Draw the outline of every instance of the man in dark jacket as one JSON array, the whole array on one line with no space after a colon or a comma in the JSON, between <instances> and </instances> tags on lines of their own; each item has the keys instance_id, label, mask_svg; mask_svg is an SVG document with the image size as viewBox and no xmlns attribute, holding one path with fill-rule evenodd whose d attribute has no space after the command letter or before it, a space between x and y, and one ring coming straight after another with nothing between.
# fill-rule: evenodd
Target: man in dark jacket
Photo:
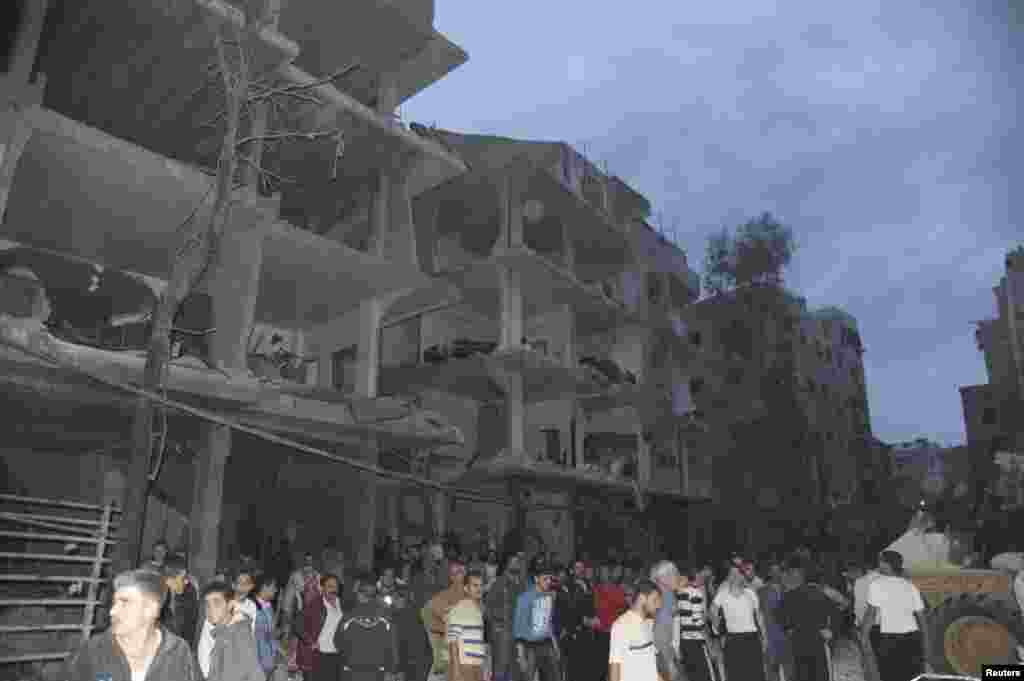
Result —
<instances>
[{"instance_id":1,"label":"man in dark jacket","mask_svg":"<svg viewBox=\"0 0 1024 681\"><path fill-rule=\"evenodd\" d=\"M357 580L356 603L350 612L346 612L335 634L335 646L341 655L343 667L342 681L394 681L400 668L398 635L393 621L391 608L377 600L376 585L370 574L364 579Z\"/></svg>"},{"instance_id":2,"label":"man in dark jacket","mask_svg":"<svg viewBox=\"0 0 1024 681\"><path fill-rule=\"evenodd\" d=\"M164 569L164 582L168 592L161 612L160 621L162 625L187 642L191 646L195 646L199 609L198 596L188 582L186 565L184 560L176 556L172 556L167 559Z\"/></svg>"},{"instance_id":3,"label":"man in dark jacket","mask_svg":"<svg viewBox=\"0 0 1024 681\"><path fill-rule=\"evenodd\" d=\"M259 662L251 621L239 611L235 588L227 582L213 582L203 589L203 597L206 607L206 616L212 627L206 633L209 637L204 636L197 647L197 653L200 669L206 681L265 681L265 674Z\"/></svg>"},{"instance_id":4,"label":"man in dark jacket","mask_svg":"<svg viewBox=\"0 0 1024 681\"><path fill-rule=\"evenodd\" d=\"M526 590L524 556L520 553L510 553L505 558L503 571L497 578L485 597L485 617L492 636L491 640L492 670L495 681L513 681L517 672L515 639L513 633L515 608L519 595Z\"/></svg>"},{"instance_id":5,"label":"man in dark jacket","mask_svg":"<svg viewBox=\"0 0 1024 681\"><path fill-rule=\"evenodd\" d=\"M836 605L818 588L806 582L807 567L802 559L794 559L789 565L788 581L794 588L784 594L779 611L779 620L789 636L792 653L795 681L826 681L832 678L828 644L832 637L832 623L838 612Z\"/></svg>"},{"instance_id":6,"label":"man in dark jacket","mask_svg":"<svg viewBox=\"0 0 1024 681\"><path fill-rule=\"evenodd\" d=\"M162 576L147 570L135 570L120 574L114 579L110 629L89 639L69 661L62 678L74 681L106 678L112 681L131 681L133 675L144 677L148 681L199 681L199 674L188 644L179 637L157 625L164 589Z\"/></svg>"},{"instance_id":7,"label":"man in dark jacket","mask_svg":"<svg viewBox=\"0 0 1024 681\"><path fill-rule=\"evenodd\" d=\"M392 612L399 642L400 671L404 676L405 681L426 681L432 662L432 649L416 608L412 604L407 590L399 588L394 594Z\"/></svg>"},{"instance_id":8,"label":"man in dark jacket","mask_svg":"<svg viewBox=\"0 0 1024 681\"><path fill-rule=\"evenodd\" d=\"M556 609L560 626L560 633L569 681L586 681L600 677L605 662L595 656L595 641L594 630L597 624L592 586L586 578L586 565L584 561L578 560L574 563L572 575L559 594Z\"/></svg>"}]
</instances>

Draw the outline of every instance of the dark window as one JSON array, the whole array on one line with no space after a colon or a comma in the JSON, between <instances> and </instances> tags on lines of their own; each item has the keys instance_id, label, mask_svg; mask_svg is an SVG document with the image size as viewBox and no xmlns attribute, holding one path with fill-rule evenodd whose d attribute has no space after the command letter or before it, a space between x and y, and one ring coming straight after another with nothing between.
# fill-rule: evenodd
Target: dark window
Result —
<instances>
[{"instance_id":1,"label":"dark window","mask_svg":"<svg viewBox=\"0 0 1024 681\"><path fill-rule=\"evenodd\" d=\"M790 333L794 331L795 324L792 317L787 316L783 320L783 328L785 332Z\"/></svg>"},{"instance_id":2,"label":"dark window","mask_svg":"<svg viewBox=\"0 0 1024 681\"><path fill-rule=\"evenodd\" d=\"M358 358L357 345L351 345L332 353L332 383L335 389L345 392L351 392L355 390L356 384L356 370Z\"/></svg>"},{"instance_id":3,"label":"dark window","mask_svg":"<svg viewBox=\"0 0 1024 681\"><path fill-rule=\"evenodd\" d=\"M807 337L805 333L801 332L800 337L800 341L802 345L806 345L808 341Z\"/></svg>"},{"instance_id":4,"label":"dark window","mask_svg":"<svg viewBox=\"0 0 1024 681\"><path fill-rule=\"evenodd\" d=\"M830 442L834 440L834 433L830 432L826 434L826 440Z\"/></svg>"},{"instance_id":5,"label":"dark window","mask_svg":"<svg viewBox=\"0 0 1024 681\"><path fill-rule=\"evenodd\" d=\"M702 343L702 335L700 331L694 331L690 333L690 338L692 345L699 347Z\"/></svg>"},{"instance_id":6,"label":"dark window","mask_svg":"<svg viewBox=\"0 0 1024 681\"><path fill-rule=\"evenodd\" d=\"M995 425L997 421L997 410L993 407L987 407L983 409L982 420L983 425Z\"/></svg>"},{"instance_id":7,"label":"dark window","mask_svg":"<svg viewBox=\"0 0 1024 681\"><path fill-rule=\"evenodd\" d=\"M744 369L741 367L732 367L727 372L726 381L732 385L739 385L743 382L744 376Z\"/></svg>"},{"instance_id":8,"label":"dark window","mask_svg":"<svg viewBox=\"0 0 1024 681\"><path fill-rule=\"evenodd\" d=\"M704 379L698 377L690 379L689 383L689 387L691 395L695 395L699 394L702 390L704 386Z\"/></svg>"},{"instance_id":9,"label":"dark window","mask_svg":"<svg viewBox=\"0 0 1024 681\"><path fill-rule=\"evenodd\" d=\"M830 348L826 348L825 353L825 357L826 361L830 363L833 361L833 357L832 352Z\"/></svg>"},{"instance_id":10,"label":"dark window","mask_svg":"<svg viewBox=\"0 0 1024 681\"><path fill-rule=\"evenodd\" d=\"M812 393L816 392L817 388L816 382L812 379L808 379L807 388L808 392Z\"/></svg>"}]
</instances>

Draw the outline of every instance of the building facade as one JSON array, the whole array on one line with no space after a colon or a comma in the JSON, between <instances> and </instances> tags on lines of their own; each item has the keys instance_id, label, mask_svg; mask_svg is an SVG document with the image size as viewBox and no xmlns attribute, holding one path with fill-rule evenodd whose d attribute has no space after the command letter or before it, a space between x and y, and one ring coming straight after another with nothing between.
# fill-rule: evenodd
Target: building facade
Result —
<instances>
[{"instance_id":1,"label":"building facade","mask_svg":"<svg viewBox=\"0 0 1024 681\"><path fill-rule=\"evenodd\" d=\"M691 434L687 447L712 464L716 497L728 511L710 522L703 532L715 541L748 547L784 544L818 532L830 508L854 500L873 476L873 442L867 405L861 341L855 319L835 308L809 311L804 300L774 286L753 286L703 299L687 315L688 338L694 355L687 367L689 393L705 430Z\"/></svg>"},{"instance_id":2,"label":"building facade","mask_svg":"<svg viewBox=\"0 0 1024 681\"><path fill-rule=\"evenodd\" d=\"M1005 260L1005 274L993 289L998 317L977 322L976 338L978 349L983 353L988 379L986 384L960 387L968 446L972 463L972 493L980 501L986 488L998 480L1002 469L994 463L998 453L1016 454L1024 450L1024 367L1024 247L1019 247L1007 253Z\"/></svg>"}]
</instances>

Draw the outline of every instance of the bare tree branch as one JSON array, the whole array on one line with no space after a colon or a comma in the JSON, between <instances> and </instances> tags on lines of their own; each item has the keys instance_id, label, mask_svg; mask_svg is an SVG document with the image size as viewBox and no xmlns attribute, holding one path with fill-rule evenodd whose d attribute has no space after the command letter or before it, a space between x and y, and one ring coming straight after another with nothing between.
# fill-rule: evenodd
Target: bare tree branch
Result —
<instances>
[{"instance_id":1,"label":"bare tree branch","mask_svg":"<svg viewBox=\"0 0 1024 681\"><path fill-rule=\"evenodd\" d=\"M341 131L337 129L332 130L304 132L296 131L269 132L263 135L242 138L237 142L237 146L242 146L249 143L257 141L281 141L291 139L295 139L307 141L313 141L326 138L334 138L338 136Z\"/></svg>"},{"instance_id":2,"label":"bare tree branch","mask_svg":"<svg viewBox=\"0 0 1024 681\"><path fill-rule=\"evenodd\" d=\"M282 176L261 166L255 162L255 160L247 156L239 155L238 160L243 163L252 167L262 176L266 176L285 184L297 184L296 180Z\"/></svg>"},{"instance_id":3,"label":"bare tree branch","mask_svg":"<svg viewBox=\"0 0 1024 681\"><path fill-rule=\"evenodd\" d=\"M322 85L330 84L334 81L343 77L363 67L359 62L357 62L340 69L332 74L303 85L291 84L275 88L270 88L259 94L253 97L253 101L260 101L267 98L296 92L307 91Z\"/></svg>"}]
</instances>

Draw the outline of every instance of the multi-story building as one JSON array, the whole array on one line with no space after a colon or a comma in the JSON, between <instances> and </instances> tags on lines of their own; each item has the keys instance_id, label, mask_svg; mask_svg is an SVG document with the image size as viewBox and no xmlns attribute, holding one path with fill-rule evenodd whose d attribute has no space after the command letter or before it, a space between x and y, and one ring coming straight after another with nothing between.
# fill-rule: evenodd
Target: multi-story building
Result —
<instances>
[{"instance_id":1,"label":"multi-story building","mask_svg":"<svg viewBox=\"0 0 1024 681\"><path fill-rule=\"evenodd\" d=\"M564 144L461 135L401 122L397 106L467 59L462 51L434 30L432 1L395 4L364 0L335 7L304 0L273 6L244 45L257 77L242 123L244 166L233 214L209 271L175 318L174 355L164 382L169 398L247 428L246 433L172 410L158 428L162 438L144 545L166 535L175 549L188 547L200 576L240 549L259 554L267 537L286 537L292 550L337 545L353 563L368 564L376 534L436 534L480 526L568 556L618 543L639 553L682 537L680 510L713 494L710 469L694 452L684 456L687 407L680 387L689 350L681 315L700 290L684 254L647 225L648 200ZM224 108L214 71L216 31L251 25L263 4L182 0L115 8L102 2L61 3L45 14L32 4L19 26L16 55L2 78L0 197L4 306L4 401L7 424L21 423L3 456L10 488L52 498L119 499L130 484L127 439L136 403L113 387L141 384L152 305L167 283L186 219L208 214ZM53 465L80 473L54 480ZM396 478L429 478L438 489Z\"/></svg>"},{"instance_id":2,"label":"multi-story building","mask_svg":"<svg viewBox=\"0 0 1024 681\"><path fill-rule=\"evenodd\" d=\"M1024 349L1024 246L1008 252L1005 260L1006 272L993 291L996 298L998 318L978 322L976 333L978 349L983 352L988 378L987 384L960 387L968 445L972 462L972 490L976 496L1000 473L994 462L997 452L1018 453L1024 451Z\"/></svg>"},{"instance_id":3,"label":"multi-story building","mask_svg":"<svg viewBox=\"0 0 1024 681\"><path fill-rule=\"evenodd\" d=\"M688 335L695 355L688 367L690 393L700 419L707 423L704 432L693 432L686 448L711 462L714 472L714 490L727 512L709 520L702 532L710 543L749 545L786 542L786 531L808 531L808 526L819 521L829 506L854 498L861 488L873 449L865 389L862 347L855 319L835 308L809 311L804 300L772 286L752 286L703 299L687 315Z\"/></svg>"},{"instance_id":4,"label":"multi-story building","mask_svg":"<svg viewBox=\"0 0 1024 681\"><path fill-rule=\"evenodd\" d=\"M230 64L248 63L252 78L239 125L241 165L231 218L204 278L175 319L175 352L164 383L169 396L270 437L251 436L173 411L157 424L162 435L146 544L163 532L189 548L197 575L211 575L218 557L236 553L252 528L312 550L333 541L356 563L369 563L378 505L378 476L330 460L338 455L379 467L389 451L429 449L463 441L456 427L404 399L377 397L378 333L382 310L396 293L428 284L416 245L412 199L465 172L465 162L441 144L401 122L398 105L465 61L466 54L434 29L434 1L325 3L308 0L230 5L220 0L143 1L126 4L21 2L14 48L0 77L0 207L5 299L4 336L5 484L44 497L118 500L135 485L126 453L135 402L109 386L142 383L148 314L168 277L190 218L201 223L209 214L226 107L215 39L220 34ZM306 443L304 453L274 442L273 436Z\"/></svg>"},{"instance_id":5,"label":"multi-story building","mask_svg":"<svg viewBox=\"0 0 1024 681\"><path fill-rule=\"evenodd\" d=\"M385 317L381 340L381 388L385 393L416 390L425 405L444 412L467 433L464 451L439 460L432 473L441 479L509 500L509 505L454 500L440 503L447 511L446 528L467 533L486 522L499 534L567 557L577 550L596 552L616 543L646 553L658 540L659 531L636 518L648 495L686 499L688 490L677 460L651 451L665 446L662 425L677 418L663 408L671 388L671 357L664 347L672 330L670 318L698 296L699 283L681 250L659 238L645 222L648 201L618 179L604 174L566 144L515 140L434 130L430 133L467 160L472 171L418 198L415 207L419 242L426 245L436 284L397 300ZM658 475L667 465L673 473L668 481Z\"/></svg>"}]
</instances>

